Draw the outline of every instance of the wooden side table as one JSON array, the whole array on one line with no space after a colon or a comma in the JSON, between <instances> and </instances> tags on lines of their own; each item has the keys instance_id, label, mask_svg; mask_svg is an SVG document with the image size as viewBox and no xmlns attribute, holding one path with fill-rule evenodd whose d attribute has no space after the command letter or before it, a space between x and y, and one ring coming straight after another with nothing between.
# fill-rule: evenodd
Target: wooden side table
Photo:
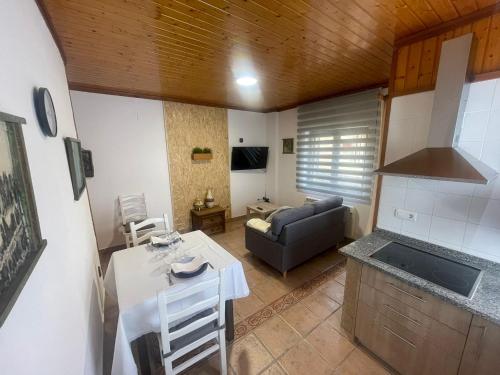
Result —
<instances>
[{"instance_id":1,"label":"wooden side table","mask_svg":"<svg viewBox=\"0 0 500 375\"><path fill-rule=\"evenodd\" d=\"M207 208L200 210L191 209L192 230L202 230L205 234L210 235L225 232L225 209L219 206L215 206L211 208Z\"/></svg>"},{"instance_id":2,"label":"wooden side table","mask_svg":"<svg viewBox=\"0 0 500 375\"><path fill-rule=\"evenodd\" d=\"M247 221L249 219L252 212L258 213L259 215L262 219L266 219L272 212L276 211L279 207L279 206L273 204L268 202L256 202L258 203L251 204L247 206L247 210L246 217Z\"/></svg>"}]
</instances>

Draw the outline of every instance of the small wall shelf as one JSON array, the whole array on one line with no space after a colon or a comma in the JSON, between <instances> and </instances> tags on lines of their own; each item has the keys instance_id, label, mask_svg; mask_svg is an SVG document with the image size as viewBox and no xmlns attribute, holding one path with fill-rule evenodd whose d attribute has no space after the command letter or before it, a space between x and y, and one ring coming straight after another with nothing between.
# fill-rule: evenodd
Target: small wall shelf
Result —
<instances>
[{"instance_id":1,"label":"small wall shelf","mask_svg":"<svg viewBox=\"0 0 500 375\"><path fill-rule=\"evenodd\" d=\"M203 161L212 160L213 156L213 154L211 153L192 153L192 160L199 161Z\"/></svg>"}]
</instances>

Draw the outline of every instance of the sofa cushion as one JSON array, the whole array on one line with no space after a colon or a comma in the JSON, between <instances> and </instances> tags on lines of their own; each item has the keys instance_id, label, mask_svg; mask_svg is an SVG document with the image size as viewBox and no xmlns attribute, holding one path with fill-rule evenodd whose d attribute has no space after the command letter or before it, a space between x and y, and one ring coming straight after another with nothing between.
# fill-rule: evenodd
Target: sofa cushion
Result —
<instances>
[{"instance_id":1,"label":"sofa cushion","mask_svg":"<svg viewBox=\"0 0 500 375\"><path fill-rule=\"evenodd\" d=\"M314 207L314 214L316 214L330 210L341 206L343 202L343 198L338 196L333 196L335 197L332 197L316 201L310 204Z\"/></svg>"},{"instance_id":2,"label":"sofa cushion","mask_svg":"<svg viewBox=\"0 0 500 375\"><path fill-rule=\"evenodd\" d=\"M293 222L312 216L314 213L314 209L312 205L306 205L296 208L292 208L281 212L275 215L272 220L271 225L271 230L274 235L278 236L281 232L284 226Z\"/></svg>"}]
</instances>

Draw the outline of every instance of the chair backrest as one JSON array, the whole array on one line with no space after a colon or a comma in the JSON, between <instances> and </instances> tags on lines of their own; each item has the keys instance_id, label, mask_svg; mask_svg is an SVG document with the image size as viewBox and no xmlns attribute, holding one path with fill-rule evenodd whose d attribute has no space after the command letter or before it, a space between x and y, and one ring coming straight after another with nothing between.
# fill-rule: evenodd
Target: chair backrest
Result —
<instances>
[{"instance_id":1,"label":"chair backrest","mask_svg":"<svg viewBox=\"0 0 500 375\"><path fill-rule=\"evenodd\" d=\"M218 337L222 329L224 333L225 317L224 276L224 269L217 272L206 273L204 279L194 285L190 285L179 291L171 290L164 290L158 294L158 304L160 320L162 357L166 358L165 367L167 374L176 374L219 349L219 344L215 342L201 353L172 369L172 362L204 344ZM172 348L171 343L175 340L188 337L201 328L213 323L215 328L211 330L205 335L200 337L196 336L196 340L183 340L189 343L181 348ZM196 295L200 296L195 303L183 301ZM171 323L184 322L180 328L174 327ZM179 310L170 308L174 304L184 307Z\"/></svg>"},{"instance_id":2,"label":"chair backrest","mask_svg":"<svg viewBox=\"0 0 500 375\"><path fill-rule=\"evenodd\" d=\"M121 195L118 197L123 226L124 225L133 222L146 219L147 217L147 209L144 192L143 194L125 195Z\"/></svg>"},{"instance_id":3,"label":"chair backrest","mask_svg":"<svg viewBox=\"0 0 500 375\"><path fill-rule=\"evenodd\" d=\"M161 236L171 232L171 228L170 228L167 214L164 214L162 218L149 218L142 221L138 223L132 222L130 224L130 232L132 240L133 246L137 246L142 243L148 240L153 236Z\"/></svg>"}]
</instances>

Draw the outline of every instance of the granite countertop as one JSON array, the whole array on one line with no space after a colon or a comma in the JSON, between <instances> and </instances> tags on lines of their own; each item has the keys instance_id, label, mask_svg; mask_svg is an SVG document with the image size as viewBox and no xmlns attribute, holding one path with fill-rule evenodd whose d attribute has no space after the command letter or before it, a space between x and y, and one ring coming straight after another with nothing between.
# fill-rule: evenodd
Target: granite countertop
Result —
<instances>
[{"instance_id":1,"label":"granite countertop","mask_svg":"<svg viewBox=\"0 0 500 375\"><path fill-rule=\"evenodd\" d=\"M341 253L390 275L412 286L430 293L448 302L460 307L488 320L500 325L500 264L464 253L408 237L384 230L378 229L376 231L340 249ZM394 240L426 252L481 269L483 272L477 288L471 298L466 297L387 264L370 257L379 248Z\"/></svg>"}]
</instances>

